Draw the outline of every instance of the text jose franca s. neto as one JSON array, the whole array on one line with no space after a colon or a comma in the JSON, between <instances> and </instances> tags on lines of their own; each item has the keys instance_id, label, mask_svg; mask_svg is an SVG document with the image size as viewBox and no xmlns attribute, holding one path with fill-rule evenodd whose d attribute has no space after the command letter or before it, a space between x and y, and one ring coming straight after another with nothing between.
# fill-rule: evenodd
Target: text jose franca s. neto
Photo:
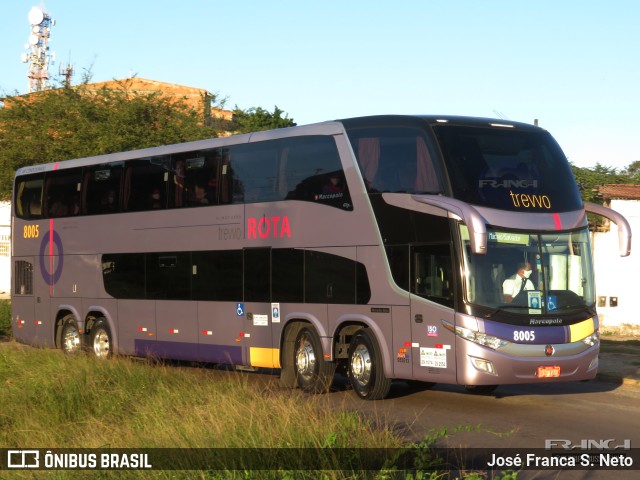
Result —
<instances>
[{"instance_id":1,"label":"text jose franca s. neto","mask_svg":"<svg viewBox=\"0 0 640 480\"><path fill-rule=\"evenodd\" d=\"M487 462L487 466L492 467L510 467L521 468L554 467L560 468L567 467L594 467L594 466L619 468L620 467L633 467L633 458L624 454L618 453L594 453L571 454L539 455L531 453L525 455L505 456L500 456L492 454L491 459Z\"/></svg>"}]
</instances>

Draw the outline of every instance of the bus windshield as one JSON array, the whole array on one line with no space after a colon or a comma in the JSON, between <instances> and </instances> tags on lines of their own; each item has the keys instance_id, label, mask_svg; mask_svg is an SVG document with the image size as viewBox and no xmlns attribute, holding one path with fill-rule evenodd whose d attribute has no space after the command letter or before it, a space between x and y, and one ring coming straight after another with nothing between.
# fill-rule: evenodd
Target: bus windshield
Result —
<instances>
[{"instance_id":1,"label":"bus windshield","mask_svg":"<svg viewBox=\"0 0 640 480\"><path fill-rule=\"evenodd\" d=\"M461 224L460 229L463 248L466 301L472 304L514 313L549 315L594 307L593 272L590 253L589 235L587 229L572 232L554 233L527 232L487 229L488 242L486 255L471 254L468 228Z\"/></svg>"}]
</instances>

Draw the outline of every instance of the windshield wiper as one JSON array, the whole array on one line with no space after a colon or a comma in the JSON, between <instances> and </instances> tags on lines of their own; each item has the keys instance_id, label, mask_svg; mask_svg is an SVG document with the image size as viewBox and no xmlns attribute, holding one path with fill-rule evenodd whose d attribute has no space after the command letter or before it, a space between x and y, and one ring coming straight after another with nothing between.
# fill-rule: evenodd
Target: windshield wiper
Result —
<instances>
[{"instance_id":1,"label":"windshield wiper","mask_svg":"<svg viewBox=\"0 0 640 480\"><path fill-rule=\"evenodd\" d=\"M500 311L506 311L507 308L518 309L529 309L530 307L526 305L503 304L498 306L495 309L488 313L483 316L486 318L491 318L492 316Z\"/></svg>"}]
</instances>

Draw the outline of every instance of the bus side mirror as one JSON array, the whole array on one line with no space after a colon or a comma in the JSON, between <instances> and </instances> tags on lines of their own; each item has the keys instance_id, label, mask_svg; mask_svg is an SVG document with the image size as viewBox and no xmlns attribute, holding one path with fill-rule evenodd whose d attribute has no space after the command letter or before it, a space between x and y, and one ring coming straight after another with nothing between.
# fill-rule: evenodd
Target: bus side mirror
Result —
<instances>
[{"instance_id":1,"label":"bus side mirror","mask_svg":"<svg viewBox=\"0 0 640 480\"><path fill-rule=\"evenodd\" d=\"M417 201L440 208L454 215L463 220L469 231L471 250L476 254L487 254L487 240L486 221L482 215L472 206L462 201L444 196L422 194L424 195L413 195L412 198Z\"/></svg>"},{"instance_id":2,"label":"bus side mirror","mask_svg":"<svg viewBox=\"0 0 640 480\"><path fill-rule=\"evenodd\" d=\"M604 217L617 224L618 232L619 250L620 256L627 256L630 254L631 244L631 228L626 218L614 210L604 206L588 202L584 202L584 207L587 212Z\"/></svg>"}]
</instances>

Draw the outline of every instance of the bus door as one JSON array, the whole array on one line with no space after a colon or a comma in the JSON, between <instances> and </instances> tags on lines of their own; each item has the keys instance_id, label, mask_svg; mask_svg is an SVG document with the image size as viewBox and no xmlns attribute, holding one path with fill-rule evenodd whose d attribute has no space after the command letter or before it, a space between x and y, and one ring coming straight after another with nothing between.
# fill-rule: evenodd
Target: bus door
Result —
<instances>
[{"instance_id":1,"label":"bus door","mask_svg":"<svg viewBox=\"0 0 640 480\"><path fill-rule=\"evenodd\" d=\"M417 380L439 383L456 383L455 335L443 326L443 321L454 324L453 296L454 292L451 257L451 248L449 243L411 246L411 308L412 352L413 377Z\"/></svg>"},{"instance_id":2,"label":"bus door","mask_svg":"<svg viewBox=\"0 0 640 480\"><path fill-rule=\"evenodd\" d=\"M271 301L271 248L248 248L243 250L244 292L244 303L237 307L243 310L244 328L238 334L245 353L245 364L255 367L274 368L279 367L279 352L274 348L273 327L273 321L280 322L279 310L273 313Z\"/></svg>"}]
</instances>

